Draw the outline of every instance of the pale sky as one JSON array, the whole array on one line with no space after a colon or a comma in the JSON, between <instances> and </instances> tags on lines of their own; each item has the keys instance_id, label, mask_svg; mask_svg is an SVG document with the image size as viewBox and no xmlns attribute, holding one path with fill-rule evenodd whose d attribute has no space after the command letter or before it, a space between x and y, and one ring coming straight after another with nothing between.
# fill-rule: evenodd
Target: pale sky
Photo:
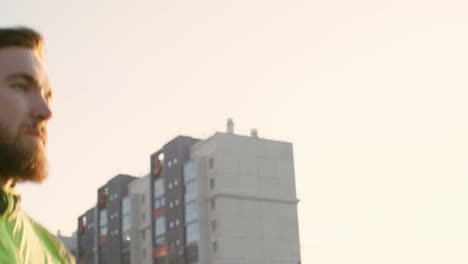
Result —
<instances>
[{"instance_id":1,"label":"pale sky","mask_svg":"<svg viewBox=\"0 0 468 264\"><path fill-rule=\"evenodd\" d=\"M49 158L52 172L46 184L21 186L24 209L53 232L59 229L68 234L76 229L77 217L96 203L96 190L119 172L139 176L149 171L149 155L179 134L205 139L216 131L225 131L226 118L233 117L237 133L247 135L251 128L257 128L261 137L292 142L294 148L302 259L302 264L468 263L468 161L468 78L468 3L464 1L399 0L395 1L345 0L317 1L284 0L190 1L145 0L123 1L110 0L52 1L1 0L0 26L28 25L42 32L47 42L47 61L55 92L54 117L50 124Z\"/></svg>"}]
</instances>

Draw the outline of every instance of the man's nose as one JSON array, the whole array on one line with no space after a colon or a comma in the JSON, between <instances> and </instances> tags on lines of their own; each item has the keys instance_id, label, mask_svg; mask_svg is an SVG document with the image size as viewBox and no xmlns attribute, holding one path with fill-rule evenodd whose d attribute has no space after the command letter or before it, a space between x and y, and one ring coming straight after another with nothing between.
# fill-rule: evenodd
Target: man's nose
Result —
<instances>
[{"instance_id":1,"label":"man's nose","mask_svg":"<svg viewBox=\"0 0 468 264\"><path fill-rule=\"evenodd\" d=\"M32 110L32 114L34 118L39 120L40 121L46 121L52 118L52 112L50 108L49 102L41 95L38 95L34 97Z\"/></svg>"}]
</instances>

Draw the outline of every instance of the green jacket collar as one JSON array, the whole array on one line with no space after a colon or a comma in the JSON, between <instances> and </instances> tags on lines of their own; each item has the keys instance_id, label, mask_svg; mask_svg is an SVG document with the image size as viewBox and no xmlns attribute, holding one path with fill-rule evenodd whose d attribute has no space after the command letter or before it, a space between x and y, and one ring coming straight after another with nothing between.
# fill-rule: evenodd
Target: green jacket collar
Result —
<instances>
[{"instance_id":1,"label":"green jacket collar","mask_svg":"<svg viewBox=\"0 0 468 264\"><path fill-rule=\"evenodd\" d=\"M17 194L15 189L11 188L12 189L8 189L0 188L0 218L13 218L17 215L16 214L18 211L21 198L19 194Z\"/></svg>"}]
</instances>

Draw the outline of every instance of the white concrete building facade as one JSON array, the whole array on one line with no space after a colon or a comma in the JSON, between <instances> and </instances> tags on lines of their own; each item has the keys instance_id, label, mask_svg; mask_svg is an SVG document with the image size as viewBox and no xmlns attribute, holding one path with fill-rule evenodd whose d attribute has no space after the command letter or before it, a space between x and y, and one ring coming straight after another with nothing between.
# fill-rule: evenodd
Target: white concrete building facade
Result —
<instances>
[{"instance_id":1,"label":"white concrete building facade","mask_svg":"<svg viewBox=\"0 0 468 264\"><path fill-rule=\"evenodd\" d=\"M223 264L296 264L300 262L300 253L297 208L298 201L295 189L293 154L292 144L288 143L262 139L255 136L251 137L235 135L230 133L217 133L210 138L192 145L190 151L193 164L189 166L196 171L197 195L198 251L198 263Z\"/></svg>"},{"instance_id":2,"label":"white concrete building facade","mask_svg":"<svg viewBox=\"0 0 468 264\"><path fill-rule=\"evenodd\" d=\"M151 264L153 263L152 253L153 251L152 241L151 220L151 176L149 174L141 178L132 182L128 185L129 191L129 195L132 205L132 216L130 250L130 263Z\"/></svg>"}]
</instances>

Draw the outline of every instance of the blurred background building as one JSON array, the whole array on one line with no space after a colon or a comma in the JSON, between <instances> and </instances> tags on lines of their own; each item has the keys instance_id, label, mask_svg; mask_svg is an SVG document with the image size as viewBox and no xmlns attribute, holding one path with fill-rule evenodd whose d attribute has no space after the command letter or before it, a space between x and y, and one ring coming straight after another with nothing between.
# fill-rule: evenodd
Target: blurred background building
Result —
<instances>
[{"instance_id":1,"label":"blurred background building","mask_svg":"<svg viewBox=\"0 0 468 264\"><path fill-rule=\"evenodd\" d=\"M124 175L117 175L97 191L97 204L78 218L77 253L78 264L125 264L129 263L148 264L295 264L300 261L299 237L294 170L293 148L291 143L262 139L254 128L249 136L235 135L233 120L228 120L226 133L217 132L206 140L200 140L185 136L176 137L150 156L150 173L140 178Z\"/></svg>"}]
</instances>

